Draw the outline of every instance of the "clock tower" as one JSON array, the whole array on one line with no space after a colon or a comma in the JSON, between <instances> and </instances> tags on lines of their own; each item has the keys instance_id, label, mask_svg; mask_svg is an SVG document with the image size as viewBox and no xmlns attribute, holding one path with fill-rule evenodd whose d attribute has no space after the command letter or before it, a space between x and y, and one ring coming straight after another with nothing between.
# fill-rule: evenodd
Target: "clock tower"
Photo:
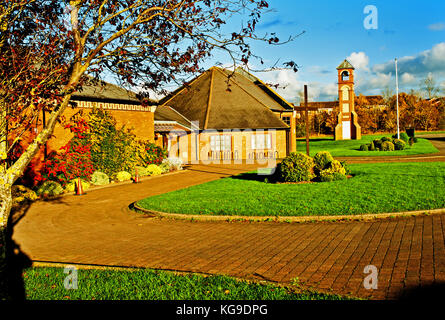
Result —
<instances>
[{"instance_id":1,"label":"clock tower","mask_svg":"<svg viewBox=\"0 0 445 320\"><path fill-rule=\"evenodd\" d=\"M355 69L346 59L337 67L338 73L339 110L338 119L338 123L335 129L335 140L345 140L354 139L361 140L361 128L358 123L358 118L354 106L355 95L354 92L354 71Z\"/></svg>"}]
</instances>

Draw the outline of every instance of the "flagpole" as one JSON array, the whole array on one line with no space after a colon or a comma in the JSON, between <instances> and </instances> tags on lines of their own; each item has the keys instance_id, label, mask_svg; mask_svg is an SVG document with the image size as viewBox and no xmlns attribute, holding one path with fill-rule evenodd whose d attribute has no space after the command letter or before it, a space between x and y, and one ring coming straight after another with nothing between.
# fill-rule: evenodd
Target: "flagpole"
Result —
<instances>
[{"instance_id":1,"label":"flagpole","mask_svg":"<svg viewBox=\"0 0 445 320\"><path fill-rule=\"evenodd\" d=\"M397 57L395 60L396 79L396 98L397 104L396 102L397 108L397 139L400 139L400 135L399 120L399 91L398 78L398 74Z\"/></svg>"}]
</instances>

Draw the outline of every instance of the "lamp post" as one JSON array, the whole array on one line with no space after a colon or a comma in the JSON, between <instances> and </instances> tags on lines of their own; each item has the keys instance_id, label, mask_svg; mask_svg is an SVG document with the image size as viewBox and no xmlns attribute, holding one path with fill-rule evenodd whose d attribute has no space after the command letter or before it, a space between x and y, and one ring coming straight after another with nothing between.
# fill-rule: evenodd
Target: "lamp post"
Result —
<instances>
[{"instance_id":1,"label":"lamp post","mask_svg":"<svg viewBox=\"0 0 445 320\"><path fill-rule=\"evenodd\" d=\"M396 84L396 101L397 111L397 139L400 139L400 135L399 120L399 95L398 78L398 74L397 57L395 60Z\"/></svg>"}]
</instances>

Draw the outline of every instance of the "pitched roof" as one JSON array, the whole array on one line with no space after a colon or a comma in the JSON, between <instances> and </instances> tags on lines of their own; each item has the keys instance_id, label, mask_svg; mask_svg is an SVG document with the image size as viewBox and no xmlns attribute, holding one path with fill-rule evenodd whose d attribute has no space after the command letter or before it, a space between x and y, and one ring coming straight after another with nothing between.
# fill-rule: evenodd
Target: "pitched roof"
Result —
<instances>
[{"instance_id":1,"label":"pitched roof","mask_svg":"<svg viewBox=\"0 0 445 320\"><path fill-rule=\"evenodd\" d=\"M337 68L337 70L344 69L355 69L349 61L345 59Z\"/></svg>"},{"instance_id":2,"label":"pitched roof","mask_svg":"<svg viewBox=\"0 0 445 320\"><path fill-rule=\"evenodd\" d=\"M158 123L158 124L167 123L173 121L185 127L190 129L192 125L190 120L189 120L172 108L168 106L164 105L157 107L154 116L155 124Z\"/></svg>"},{"instance_id":3,"label":"pitched roof","mask_svg":"<svg viewBox=\"0 0 445 320\"><path fill-rule=\"evenodd\" d=\"M118 102L128 104L140 104L141 102L136 93L125 89L113 84L104 81L100 81L97 83L90 82L83 86L81 90L73 94L72 100L83 100L106 101L112 101L118 103Z\"/></svg>"},{"instance_id":4,"label":"pitched roof","mask_svg":"<svg viewBox=\"0 0 445 320\"><path fill-rule=\"evenodd\" d=\"M237 72L235 73L217 67L213 67L199 76L188 84L180 88L167 98L162 100L162 105L171 107L188 119L199 122L200 129L271 129L288 128L288 126L275 115L271 110L283 110L283 106L257 85L252 80Z\"/></svg>"}]
</instances>

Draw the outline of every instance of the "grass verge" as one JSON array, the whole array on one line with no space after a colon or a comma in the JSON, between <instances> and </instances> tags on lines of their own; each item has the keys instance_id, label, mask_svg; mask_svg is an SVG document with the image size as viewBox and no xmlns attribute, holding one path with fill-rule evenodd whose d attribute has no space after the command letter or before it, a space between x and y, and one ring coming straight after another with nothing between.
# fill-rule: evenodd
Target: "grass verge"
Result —
<instances>
[{"instance_id":1,"label":"grass verge","mask_svg":"<svg viewBox=\"0 0 445 320\"><path fill-rule=\"evenodd\" d=\"M206 276L193 274L177 275L172 272L156 271L148 269L135 269L127 271L106 269L78 269L77 290L65 290L64 283L66 275L63 268L45 267L33 267L25 270L23 274L27 300L34 300L178 300L345 300L350 298L329 294L319 293L307 290L301 290L282 287L270 284L265 284L239 280L225 276Z\"/></svg>"},{"instance_id":2,"label":"grass verge","mask_svg":"<svg viewBox=\"0 0 445 320\"><path fill-rule=\"evenodd\" d=\"M354 177L348 180L302 184L276 184L264 182L265 176L260 176L255 173L248 173L237 176L222 179L148 198L138 201L139 206L146 209L172 213L209 215L272 216L355 215L370 213L385 213L445 208L445 162L429 162L427 163L388 163L366 164L349 164Z\"/></svg>"},{"instance_id":3,"label":"grass verge","mask_svg":"<svg viewBox=\"0 0 445 320\"><path fill-rule=\"evenodd\" d=\"M319 138L311 139L309 144L311 157L320 151L328 151L335 157L351 157L355 156L359 157L378 156L401 156L422 154L435 153L439 151L428 140L419 138L417 143L412 146L407 145L405 150L389 151L359 151L360 145L370 143L374 140L386 136L390 137L391 134L383 134L378 135L364 135L361 140L342 140L336 141L332 138ZM300 151L305 152L306 148L306 141L302 138L297 139L297 150Z\"/></svg>"}]
</instances>

